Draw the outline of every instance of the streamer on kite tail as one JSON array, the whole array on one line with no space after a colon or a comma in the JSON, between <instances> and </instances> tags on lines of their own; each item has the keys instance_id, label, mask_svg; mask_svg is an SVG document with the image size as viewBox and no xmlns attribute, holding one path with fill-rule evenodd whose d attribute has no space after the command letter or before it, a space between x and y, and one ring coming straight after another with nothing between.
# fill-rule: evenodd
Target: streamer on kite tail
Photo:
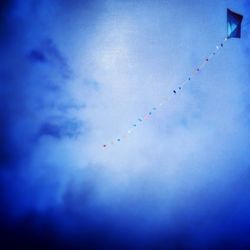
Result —
<instances>
[{"instance_id":1,"label":"streamer on kite tail","mask_svg":"<svg viewBox=\"0 0 250 250\"><path fill-rule=\"evenodd\" d=\"M102 148L106 148L115 144L121 142L121 138L124 139L128 138L138 126L140 122L140 124L149 119L153 114L155 112L161 108L182 90L184 86L192 80L210 61L213 57L215 57L224 46L226 42L227 42L229 38L240 38L241 36L241 25L243 17L243 16L234 12L229 9L227 9L227 35L223 40L223 41L216 46L215 50L212 51L201 63L201 64L194 68L192 72L189 77L188 77L173 89L171 95L169 92L168 96L164 97L158 104L154 106L145 114L137 119L137 122L133 123L130 129L127 130L122 136L112 140L108 143L106 144L102 144Z\"/></svg>"},{"instance_id":2,"label":"streamer on kite tail","mask_svg":"<svg viewBox=\"0 0 250 250\"><path fill-rule=\"evenodd\" d=\"M227 36L220 44L215 47L217 48L207 56L201 64L196 67L195 67L190 76L178 85L177 85L175 89L172 90L172 93L165 97L156 105L149 111L145 114L139 118L138 117L137 122L133 123L131 128L126 131L122 136L118 137L115 139L111 140L111 142L106 144L102 144L102 148L106 148L115 144L121 142L121 139L125 139L129 137L137 127L145 121L149 119L153 114L155 112L161 108L173 98L176 94L182 90L184 86L194 78L208 63L213 57L215 57L228 39Z\"/></svg>"}]
</instances>

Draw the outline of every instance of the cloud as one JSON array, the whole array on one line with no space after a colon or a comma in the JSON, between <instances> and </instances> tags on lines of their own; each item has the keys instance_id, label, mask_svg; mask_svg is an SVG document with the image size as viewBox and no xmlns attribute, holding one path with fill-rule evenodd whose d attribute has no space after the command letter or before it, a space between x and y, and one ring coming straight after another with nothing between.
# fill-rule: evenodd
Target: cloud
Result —
<instances>
[{"instance_id":1,"label":"cloud","mask_svg":"<svg viewBox=\"0 0 250 250\"><path fill-rule=\"evenodd\" d=\"M222 1L185 3L181 1L164 2L160 1L89 1L69 3L64 1L49 2L17 1L6 13L4 30L9 32L8 41L0 47L3 57L1 65L1 101L1 178L5 210L1 214L7 214L7 224L30 218L29 232L35 228L40 234L44 228L40 223L43 219L52 228L49 234L55 242L70 233L73 239L64 242L95 246L94 241L99 239L105 246L137 246L141 248L148 246L172 247L218 246L230 244L241 246L249 244L245 233L250 231L248 224L249 211L247 174L249 166L249 139L248 58L246 53L249 37L228 41L218 55L188 84L163 107L154 112L151 118L135 129L130 137L124 140L122 136L135 122L172 92L207 55L222 38L225 33L225 9L229 7L247 16L247 7L240 3ZM110 142L122 138L111 147ZM104 143L109 146L104 149L100 146ZM235 237L232 244L231 235Z\"/></svg>"},{"instance_id":2,"label":"cloud","mask_svg":"<svg viewBox=\"0 0 250 250\"><path fill-rule=\"evenodd\" d=\"M41 51L37 50L32 50L29 54L29 58L32 60L40 62L45 62L47 61L45 56Z\"/></svg>"},{"instance_id":3,"label":"cloud","mask_svg":"<svg viewBox=\"0 0 250 250\"><path fill-rule=\"evenodd\" d=\"M37 136L38 138L44 136L50 136L60 139L65 136L71 138L75 138L79 135L80 131L81 125L79 121L69 120L64 121L60 122L60 120L54 123L50 122L46 122L42 124L40 128Z\"/></svg>"}]
</instances>

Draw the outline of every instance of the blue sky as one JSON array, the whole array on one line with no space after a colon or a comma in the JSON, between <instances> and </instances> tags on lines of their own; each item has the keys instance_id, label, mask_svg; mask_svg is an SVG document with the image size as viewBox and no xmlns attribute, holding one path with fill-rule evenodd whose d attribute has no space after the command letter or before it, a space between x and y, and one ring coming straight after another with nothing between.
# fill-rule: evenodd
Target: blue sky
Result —
<instances>
[{"instance_id":1,"label":"blue sky","mask_svg":"<svg viewBox=\"0 0 250 250\"><path fill-rule=\"evenodd\" d=\"M250 196L249 179L250 175L249 70L249 1L145 1L72 1L58 0L54 1L14 0L1 3L0 48L2 59L0 65L1 129L0 194L2 230L5 239L2 244L14 248L15 244L8 241L14 238L17 245L54 248L86 246L99 249L115 247L128 249L145 248L181 249L230 247L236 249L250 246L248 237L250 230ZM147 121L136 128L129 138L104 149L101 145L119 137L130 128L135 121L171 93L215 48L226 37L226 11L227 7L243 15L242 39L230 39L200 73Z\"/></svg>"}]
</instances>

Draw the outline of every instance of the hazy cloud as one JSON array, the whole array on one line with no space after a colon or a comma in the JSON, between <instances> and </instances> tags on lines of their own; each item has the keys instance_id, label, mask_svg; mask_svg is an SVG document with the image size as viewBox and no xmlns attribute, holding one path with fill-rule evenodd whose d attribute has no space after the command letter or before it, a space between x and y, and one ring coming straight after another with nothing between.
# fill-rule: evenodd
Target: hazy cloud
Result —
<instances>
[{"instance_id":1,"label":"hazy cloud","mask_svg":"<svg viewBox=\"0 0 250 250\"><path fill-rule=\"evenodd\" d=\"M163 107L153 113L152 118L137 127L129 138L110 147L111 140L116 140L130 128L134 122L172 92L207 55L225 35L226 7L230 8L245 15L244 20L248 20L249 7L244 2L226 1L109 1L39 1L6 1L1 12L1 32L4 37L1 47L2 61L0 65L1 97L1 145L0 196L5 208L1 208L4 225L13 224L16 229L9 232L16 236L21 228L28 233L35 231L34 239L39 242L51 242L58 248L58 240L70 235L64 244L75 244L98 247L167 247L178 248L244 246L249 246L248 234L250 230L249 197L250 134L249 117L249 81L248 64L249 36L245 28L241 39L230 39L216 57L188 84ZM46 229L49 233L42 239L37 236ZM25 234L18 241L25 245ZM102 146L103 142L109 144L105 150Z\"/></svg>"}]
</instances>

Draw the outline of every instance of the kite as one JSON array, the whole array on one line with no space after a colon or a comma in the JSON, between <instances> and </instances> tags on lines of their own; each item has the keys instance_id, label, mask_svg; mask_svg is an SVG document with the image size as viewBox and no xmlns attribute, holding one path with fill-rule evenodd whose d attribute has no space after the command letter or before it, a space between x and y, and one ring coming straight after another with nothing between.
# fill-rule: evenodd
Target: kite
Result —
<instances>
[{"instance_id":1,"label":"kite","mask_svg":"<svg viewBox=\"0 0 250 250\"><path fill-rule=\"evenodd\" d=\"M243 17L243 16L234 12L229 9L227 9L227 38L240 38L241 36L241 25Z\"/></svg>"},{"instance_id":2,"label":"kite","mask_svg":"<svg viewBox=\"0 0 250 250\"><path fill-rule=\"evenodd\" d=\"M175 96L183 89L184 85L188 83L193 77L203 69L210 60L212 58L216 55L217 55L219 51L224 45L227 40L231 38L240 38L241 36L241 25L243 18L243 16L229 9L227 9L227 35L222 42L218 45L217 45L215 50L207 56L199 66L194 69L191 75L177 86L177 88L172 90L172 95L168 95L170 96L164 98L159 104L155 106L149 111L141 117L137 118L137 122L132 123L131 128L120 137L117 138L108 143L102 144L103 149L104 148L108 148L106 147L116 144L114 143L119 143L133 132L140 124L149 119L154 112L155 112L167 102L174 96Z\"/></svg>"}]
</instances>

